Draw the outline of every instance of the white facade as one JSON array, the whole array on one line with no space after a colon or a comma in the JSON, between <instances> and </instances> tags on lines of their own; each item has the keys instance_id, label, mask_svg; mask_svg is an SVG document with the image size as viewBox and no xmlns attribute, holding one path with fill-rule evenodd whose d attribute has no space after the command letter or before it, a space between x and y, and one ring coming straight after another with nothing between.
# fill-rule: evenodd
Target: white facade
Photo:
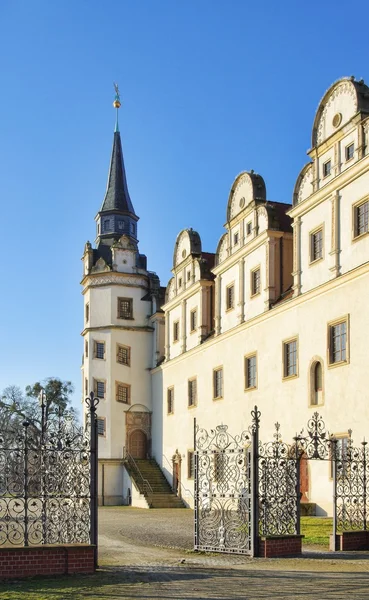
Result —
<instances>
[{"instance_id":1,"label":"white facade","mask_svg":"<svg viewBox=\"0 0 369 600\"><path fill-rule=\"evenodd\" d=\"M97 377L107 381L107 397L98 413L106 417L107 433L101 445L101 458L117 460L125 443L124 414L140 404L151 418L151 452L171 482L173 455L181 455L180 490L187 505L193 506L193 472L190 464L194 443L194 416L199 426L209 429L223 422L235 434L249 427L251 409L257 405L261 413L261 440L271 441L276 421L280 422L283 440L291 441L316 410L321 414L331 434L346 437L350 428L357 443L368 433L369 417L366 377L369 362L367 344L369 325L365 291L369 284L369 88L351 78L336 82L323 97L315 117L309 161L298 177L293 196L293 205L268 202L263 178L252 171L241 173L235 180L228 199L226 230L214 254L202 252L200 235L192 230L184 230L178 236L174 251L172 277L167 286L164 305L159 307L151 297L148 274L126 274L117 258L115 272L93 273L88 269L84 281L85 300L90 306L90 325L85 327L84 335L90 346L96 338L106 341L105 361L85 357L84 376L90 388ZM317 504L318 515L330 513L332 490L329 461L310 463L306 499ZM130 295L137 312L133 328L121 323L115 315L117 298ZM117 378L131 385L131 404L124 408L113 402L113 387ZM116 364L115 349L120 342L132 346L132 363L128 369ZM318 362L322 371L318 384L314 374ZM254 371L251 377L248 370L251 358ZM88 263L89 251L87 247L84 260Z\"/></svg>"}]
</instances>

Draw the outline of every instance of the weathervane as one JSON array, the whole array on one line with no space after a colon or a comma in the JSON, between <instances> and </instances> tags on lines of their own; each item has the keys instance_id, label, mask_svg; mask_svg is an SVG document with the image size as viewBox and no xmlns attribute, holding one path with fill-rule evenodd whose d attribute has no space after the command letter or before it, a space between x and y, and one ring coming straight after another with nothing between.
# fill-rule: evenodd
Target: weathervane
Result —
<instances>
[{"instance_id":1,"label":"weathervane","mask_svg":"<svg viewBox=\"0 0 369 600\"><path fill-rule=\"evenodd\" d=\"M118 117L118 109L119 109L121 105L120 98L119 88L117 83L113 83L116 95L114 100L113 105L116 110L116 119L115 132L119 132Z\"/></svg>"}]
</instances>

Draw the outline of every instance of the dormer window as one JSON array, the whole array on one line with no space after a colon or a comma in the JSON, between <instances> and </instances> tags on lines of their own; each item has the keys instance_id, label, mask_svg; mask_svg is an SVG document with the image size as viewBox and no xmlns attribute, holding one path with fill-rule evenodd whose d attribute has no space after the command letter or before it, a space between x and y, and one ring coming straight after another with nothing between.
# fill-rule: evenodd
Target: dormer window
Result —
<instances>
[{"instance_id":1,"label":"dormer window","mask_svg":"<svg viewBox=\"0 0 369 600\"><path fill-rule=\"evenodd\" d=\"M323 176L324 178L330 176L331 174L331 160L329 160L323 164Z\"/></svg>"}]
</instances>

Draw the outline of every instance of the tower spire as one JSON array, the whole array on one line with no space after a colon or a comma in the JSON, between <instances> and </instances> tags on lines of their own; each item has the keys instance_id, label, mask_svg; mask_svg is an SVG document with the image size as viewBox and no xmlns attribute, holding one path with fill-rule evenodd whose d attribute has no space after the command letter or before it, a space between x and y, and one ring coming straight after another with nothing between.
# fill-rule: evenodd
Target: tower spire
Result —
<instances>
[{"instance_id":1,"label":"tower spire","mask_svg":"<svg viewBox=\"0 0 369 600\"><path fill-rule=\"evenodd\" d=\"M119 132L118 113L118 111L121 105L120 98L119 88L117 83L113 83L114 87L116 93L113 105L116 110L116 120L114 132L116 133Z\"/></svg>"}]
</instances>

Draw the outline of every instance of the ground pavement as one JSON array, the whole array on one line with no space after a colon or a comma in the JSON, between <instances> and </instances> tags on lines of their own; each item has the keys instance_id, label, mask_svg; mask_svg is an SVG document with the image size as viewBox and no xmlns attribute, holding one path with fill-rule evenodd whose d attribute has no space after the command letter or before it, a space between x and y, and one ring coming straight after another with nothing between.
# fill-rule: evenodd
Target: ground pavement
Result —
<instances>
[{"instance_id":1,"label":"ground pavement","mask_svg":"<svg viewBox=\"0 0 369 600\"><path fill-rule=\"evenodd\" d=\"M273 600L310 600L315 599L356 600L369 599L369 553L337 553L307 552L303 558L273 559L256 559L234 555L194 553L192 549L193 543L193 510L156 509L150 510L121 507L104 507L99 510L99 563L102 570L100 583L104 592L102 597L114 600L131 598L145 600L163 599L180 600L206 599L211 600L241 598L248 600L273 598Z\"/></svg>"}]
</instances>

